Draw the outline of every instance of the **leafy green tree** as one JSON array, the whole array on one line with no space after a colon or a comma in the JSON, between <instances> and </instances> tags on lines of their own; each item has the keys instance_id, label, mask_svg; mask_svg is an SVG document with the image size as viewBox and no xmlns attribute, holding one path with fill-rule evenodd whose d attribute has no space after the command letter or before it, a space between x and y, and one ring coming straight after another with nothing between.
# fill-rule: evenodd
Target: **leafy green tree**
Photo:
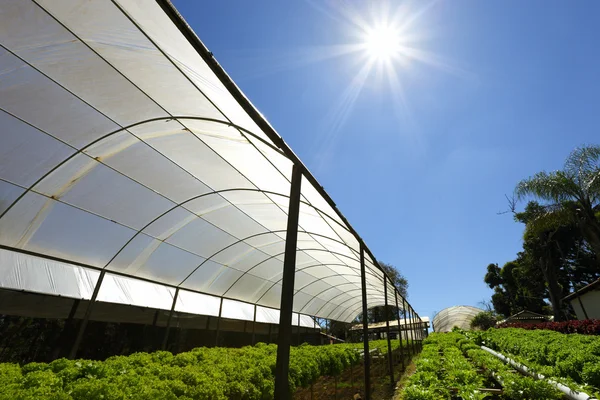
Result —
<instances>
[{"instance_id":1,"label":"leafy green tree","mask_svg":"<svg viewBox=\"0 0 600 400\"><path fill-rule=\"evenodd\" d=\"M597 265L600 265L600 222L599 218L600 208L600 145L578 147L570 153L565 162L562 170L554 171L550 173L543 171L519 182L516 187L515 194L518 201L531 196L543 202L535 219L529 219L529 228L534 231L543 231L553 227L574 223L581 232L595 253Z\"/></svg>"},{"instance_id":2,"label":"leafy green tree","mask_svg":"<svg viewBox=\"0 0 600 400\"><path fill-rule=\"evenodd\" d=\"M475 329L486 330L495 326L497 321L497 317L496 317L495 313L488 311L483 311L479 313L471 320L470 325L471 329Z\"/></svg>"},{"instance_id":3,"label":"leafy green tree","mask_svg":"<svg viewBox=\"0 0 600 400\"><path fill-rule=\"evenodd\" d=\"M596 279L600 270L594 261L596 257L589 245L584 232L576 220L565 218L556 218L556 213L549 213L546 207L536 202L529 202L524 211L515 215L516 220L526 225L523 243L524 253L527 262L532 265L537 265L543 276L547 289L547 296L550 301L555 321L563 320L569 313L567 306L562 304L562 298L566 296L575 282L580 283ZM565 201L561 213L568 212L576 207L573 202Z\"/></svg>"},{"instance_id":4,"label":"leafy green tree","mask_svg":"<svg viewBox=\"0 0 600 400\"><path fill-rule=\"evenodd\" d=\"M544 299L548 299L552 308L552 313L557 321L569 315L571 311L566 304L562 304L562 298L572 290L592 282L600 276L600 269L596 263L594 253L574 220L556 219L544 206L533 201L528 203L524 211L515 214L515 221L525 224L525 232L523 238L523 250L518 255L516 260L507 263L501 268L495 264L489 264L484 280L494 291L492 302L496 311L505 316L509 316L524 309L545 314L547 307Z\"/></svg>"},{"instance_id":5,"label":"leafy green tree","mask_svg":"<svg viewBox=\"0 0 600 400\"><path fill-rule=\"evenodd\" d=\"M488 264L487 271L484 280L490 288L494 289L494 293L492 296L492 304L495 311L499 314L507 317L525 309L535 312L541 313L545 313L546 304L544 300L546 296L546 292L543 278L537 265L531 265L526 258L525 254L521 252L516 260L507 263L501 268L496 264Z\"/></svg>"}]
</instances>

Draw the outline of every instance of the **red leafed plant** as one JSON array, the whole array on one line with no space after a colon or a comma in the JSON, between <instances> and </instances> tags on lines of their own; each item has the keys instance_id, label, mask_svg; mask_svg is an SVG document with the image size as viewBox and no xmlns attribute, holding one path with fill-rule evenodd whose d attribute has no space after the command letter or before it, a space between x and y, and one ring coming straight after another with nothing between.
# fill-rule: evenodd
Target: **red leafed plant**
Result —
<instances>
[{"instance_id":1,"label":"red leafed plant","mask_svg":"<svg viewBox=\"0 0 600 400\"><path fill-rule=\"evenodd\" d=\"M559 322L528 323L515 322L498 325L498 328L504 328L509 327L526 329L531 330L540 329L556 331L562 333L573 333L593 335L600 335L600 320L589 319L587 320L574 320Z\"/></svg>"}]
</instances>

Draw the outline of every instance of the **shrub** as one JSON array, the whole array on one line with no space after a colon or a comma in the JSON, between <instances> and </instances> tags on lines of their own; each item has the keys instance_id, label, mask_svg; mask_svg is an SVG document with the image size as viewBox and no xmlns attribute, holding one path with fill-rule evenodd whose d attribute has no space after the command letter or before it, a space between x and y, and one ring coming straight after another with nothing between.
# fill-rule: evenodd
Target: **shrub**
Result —
<instances>
[{"instance_id":1,"label":"shrub","mask_svg":"<svg viewBox=\"0 0 600 400\"><path fill-rule=\"evenodd\" d=\"M569 320L571 321L532 323L534 324L526 323L507 323L497 326L500 328L518 328L530 330L534 330L539 329L556 331L558 332L567 334L574 333L592 335L600 335L600 320Z\"/></svg>"},{"instance_id":2,"label":"shrub","mask_svg":"<svg viewBox=\"0 0 600 400\"><path fill-rule=\"evenodd\" d=\"M477 314L473 319L470 324L471 329L475 329L478 328L482 330L486 330L490 328L495 327L496 323L496 319L495 315L491 312L488 311L484 311Z\"/></svg>"}]
</instances>

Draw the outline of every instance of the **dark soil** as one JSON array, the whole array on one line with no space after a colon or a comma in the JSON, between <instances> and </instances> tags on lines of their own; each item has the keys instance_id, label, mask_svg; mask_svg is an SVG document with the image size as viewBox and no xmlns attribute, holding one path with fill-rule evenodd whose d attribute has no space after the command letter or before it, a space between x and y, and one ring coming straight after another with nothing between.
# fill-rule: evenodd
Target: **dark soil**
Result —
<instances>
[{"instance_id":1,"label":"dark soil","mask_svg":"<svg viewBox=\"0 0 600 400\"><path fill-rule=\"evenodd\" d=\"M293 400L354 400L358 393L360 399L364 399L364 365L361 363L345 370L338 378L327 376L322 377L310 387L306 388L300 388L294 393ZM400 379L405 373L409 371L411 366L414 373L414 366L411 362L403 372L399 356L397 353L394 359L394 371L395 383L392 388L388 372L388 363L386 358L374 359L371 362L371 400L390 400L394 395L394 391L404 379ZM405 357L405 364L409 364L408 357Z\"/></svg>"}]
</instances>

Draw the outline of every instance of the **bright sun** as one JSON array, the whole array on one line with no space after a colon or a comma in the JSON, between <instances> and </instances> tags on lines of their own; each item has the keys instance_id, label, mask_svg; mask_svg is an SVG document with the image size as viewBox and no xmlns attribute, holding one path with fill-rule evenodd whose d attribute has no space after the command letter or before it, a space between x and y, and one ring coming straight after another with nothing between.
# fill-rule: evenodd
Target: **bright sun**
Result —
<instances>
[{"instance_id":1,"label":"bright sun","mask_svg":"<svg viewBox=\"0 0 600 400\"><path fill-rule=\"evenodd\" d=\"M366 50L372 59L380 61L388 61L397 56L400 51L400 38L399 31L391 26L382 25L371 28L367 31L364 43Z\"/></svg>"}]
</instances>

